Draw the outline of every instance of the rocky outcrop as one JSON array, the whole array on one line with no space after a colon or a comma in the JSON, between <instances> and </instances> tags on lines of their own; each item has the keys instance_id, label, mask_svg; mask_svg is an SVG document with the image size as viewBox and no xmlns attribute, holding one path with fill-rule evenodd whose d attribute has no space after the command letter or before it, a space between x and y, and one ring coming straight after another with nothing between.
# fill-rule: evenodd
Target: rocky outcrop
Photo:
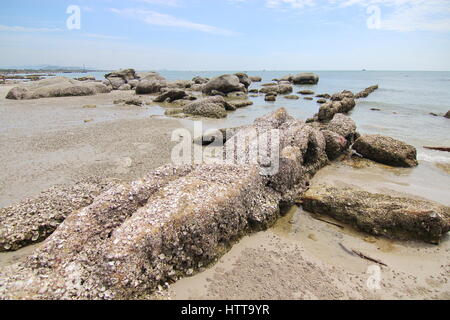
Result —
<instances>
[{"instance_id":1,"label":"rocky outcrop","mask_svg":"<svg viewBox=\"0 0 450 320\"><path fill-rule=\"evenodd\" d=\"M311 85L316 84L319 82L319 76L313 73L300 73L300 74L293 76L292 81L295 84L307 84Z\"/></svg>"},{"instance_id":2,"label":"rocky outcrop","mask_svg":"<svg viewBox=\"0 0 450 320\"><path fill-rule=\"evenodd\" d=\"M187 97L187 93L183 90L179 89L172 89L160 95L154 99L154 102L172 102L176 100L185 99L183 98Z\"/></svg>"},{"instance_id":3,"label":"rocky outcrop","mask_svg":"<svg viewBox=\"0 0 450 320\"><path fill-rule=\"evenodd\" d=\"M125 70L121 70L106 74L105 75L105 79L106 79L104 83L107 85L111 85L114 90L130 90L128 89L123 89L129 87L123 87L129 83L130 89L134 86L128 82L139 79L134 69L123 69Z\"/></svg>"},{"instance_id":4,"label":"rocky outcrop","mask_svg":"<svg viewBox=\"0 0 450 320\"><path fill-rule=\"evenodd\" d=\"M65 219L71 213L87 206L91 204L95 198L112 185L97 179L88 180L79 182L72 186L57 186L41 193L37 198L25 200L15 205L5 208L0 209L0 219L2 222L0 226L0 252L5 251L15 251L23 247L46 239Z\"/></svg>"},{"instance_id":5,"label":"rocky outcrop","mask_svg":"<svg viewBox=\"0 0 450 320\"><path fill-rule=\"evenodd\" d=\"M341 101L345 99L346 98L354 99L355 97L355 95L350 91L346 90L340 93L333 94L330 99L333 101Z\"/></svg>"},{"instance_id":6,"label":"rocky outcrop","mask_svg":"<svg viewBox=\"0 0 450 320\"><path fill-rule=\"evenodd\" d=\"M210 80L203 88L203 93L206 95L215 95L212 93L217 92L221 93L225 95L231 92L238 91L246 91L245 85L241 83L239 77L235 75L231 75L227 74L228 75L223 75Z\"/></svg>"},{"instance_id":7,"label":"rocky outcrop","mask_svg":"<svg viewBox=\"0 0 450 320\"><path fill-rule=\"evenodd\" d=\"M198 116L212 118L225 118L227 115L227 110L233 111L237 109L225 101L224 97L218 96L207 98L192 102L188 104L183 108L183 112L188 115Z\"/></svg>"},{"instance_id":8,"label":"rocky outcrop","mask_svg":"<svg viewBox=\"0 0 450 320\"><path fill-rule=\"evenodd\" d=\"M340 113L344 113L344 114L348 113L354 109L356 105L356 103L354 99L349 98L345 98L341 101L333 101L322 104L319 110L318 117L319 121L328 121L332 119L336 114Z\"/></svg>"},{"instance_id":9,"label":"rocky outcrop","mask_svg":"<svg viewBox=\"0 0 450 320\"><path fill-rule=\"evenodd\" d=\"M78 81L73 79L62 77L56 77L48 79L26 83L12 89L7 94L6 99L21 100L36 99L54 97L81 96L85 96L94 95L100 93L107 93L112 90L100 82Z\"/></svg>"},{"instance_id":10,"label":"rocky outcrop","mask_svg":"<svg viewBox=\"0 0 450 320\"><path fill-rule=\"evenodd\" d=\"M236 142L240 147L240 151L230 158L235 161L217 164L189 165L176 167L170 165L156 170L143 179L126 185L117 185L97 197L91 205L71 214L31 257L19 266L7 267L0 270L0 296L5 299L129 299L144 298L162 283L173 281L196 270L220 257L233 242L250 232L260 230L272 225L280 215L280 207L294 202L307 187L310 176L327 163L324 137L319 131L289 116L283 108L271 114L256 120L254 125L241 130L227 142L226 150L235 150ZM271 132L278 129L279 137L279 170L270 174L263 173L268 164L252 152L260 145L256 132L260 134Z\"/></svg>"},{"instance_id":11,"label":"rocky outcrop","mask_svg":"<svg viewBox=\"0 0 450 320\"><path fill-rule=\"evenodd\" d=\"M396 167L413 167L418 165L416 148L398 140L389 137L378 135L365 135L358 139L353 146L353 149L365 158L380 163Z\"/></svg>"},{"instance_id":12,"label":"rocky outcrop","mask_svg":"<svg viewBox=\"0 0 450 320\"><path fill-rule=\"evenodd\" d=\"M378 85L374 85L374 86L369 87L355 95L355 98L358 99L362 98L366 98L371 94L374 92L379 89L379 87Z\"/></svg>"},{"instance_id":13,"label":"rocky outcrop","mask_svg":"<svg viewBox=\"0 0 450 320\"><path fill-rule=\"evenodd\" d=\"M152 79L148 80L141 80L136 87L135 92L136 90L136 94L149 94L160 93L162 88L166 87L166 82L155 79Z\"/></svg>"},{"instance_id":14,"label":"rocky outcrop","mask_svg":"<svg viewBox=\"0 0 450 320\"><path fill-rule=\"evenodd\" d=\"M420 240L438 245L441 240L450 230L450 208L428 201L418 200L381 194L374 194L351 188L340 188L319 185L311 188L302 198L303 208L310 212L328 215L338 220L352 225L365 232L378 236L384 236L390 238L406 240Z\"/></svg>"}]
</instances>

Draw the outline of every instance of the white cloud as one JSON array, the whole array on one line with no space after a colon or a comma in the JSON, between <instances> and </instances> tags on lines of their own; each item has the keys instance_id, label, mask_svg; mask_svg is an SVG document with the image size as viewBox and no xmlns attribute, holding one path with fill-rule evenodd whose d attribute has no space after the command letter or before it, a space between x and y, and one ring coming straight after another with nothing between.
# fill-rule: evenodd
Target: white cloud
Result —
<instances>
[{"instance_id":1,"label":"white cloud","mask_svg":"<svg viewBox=\"0 0 450 320\"><path fill-rule=\"evenodd\" d=\"M154 5L162 5L166 6L177 7L181 6L180 1L178 0L135 0L133 1L141 2Z\"/></svg>"},{"instance_id":2,"label":"white cloud","mask_svg":"<svg viewBox=\"0 0 450 320\"><path fill-rule=\"evenodd\" d=\"M101 39L116 40L120 40L127 39L124 37L115 36L99 34L91 33L87 33L83 35L90 38Z\"/></svg>"},{"instance_id":3,"label":"white cloud","mask_svg":"<svg viewBox=\"0 0 450 320\"><path fill-rule=\"evenodd\" d=\"M112 8L111 11L117 14L135 19L140 20L148 24L160 26L173 27L181 28L203 32L213 34L229 36L237 35L238 33L228 30L204 24L197 23L175 17L171 15L159 13L159 12L149 10L131 9L118 9Z\"/></svg>"}]
</instances>

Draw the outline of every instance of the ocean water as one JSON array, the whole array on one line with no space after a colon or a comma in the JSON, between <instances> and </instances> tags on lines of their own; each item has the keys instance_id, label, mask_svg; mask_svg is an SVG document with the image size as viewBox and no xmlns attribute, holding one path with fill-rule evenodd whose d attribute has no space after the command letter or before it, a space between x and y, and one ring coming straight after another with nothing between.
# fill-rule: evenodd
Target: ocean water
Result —
<instances>
[{"instance_id":1,"label":"ocean water","mask_svg":"<svg viewBox=\"0 0 450 320\"><path fill-rule=\"evenodd\" d=\"M312 71L320 75L320 82L316 85L310 85L294 86L294 94L303 89L309 89L317 93L327 93L331 94L345 90L349 90L356 93L371 85L378 84L380 88L367 98L359 100L356 108L350 115L357 123L359 131L364 134L383 134L402 140L417 147L419 160L427 162L450 163L450 153L441 152L424 149L423 146L450 146L450 120L442 117L450 108L450 72L423 72L387 71ZM252 123L254 119L284 106L290 114L300 119L306 119L312 117L318 110L320 106L316 101L308 101L303 99L297 100L289 100L279 96L276 102L264 102L264 97L251 98L255 104L229 114L227 119L203 121L206 128L222 128L238 126ZM189 80L196 76L201 76L210 78L227 73L232 73L240 71L159 71L160 74L170 80ZM285 75L298 73L301 71L246 71L249 75L262 77L263 81L259 83L253 83L250 88L260 88L261 84L270 82ZM104 73L89 73L99 80L104 79ZM61 76L80 77L88 74L57 74ZM429 114L434 113L441 115L437 117ZM381 109L381 111L372 111L373 108Z\"/></svg>"}]
</instances>

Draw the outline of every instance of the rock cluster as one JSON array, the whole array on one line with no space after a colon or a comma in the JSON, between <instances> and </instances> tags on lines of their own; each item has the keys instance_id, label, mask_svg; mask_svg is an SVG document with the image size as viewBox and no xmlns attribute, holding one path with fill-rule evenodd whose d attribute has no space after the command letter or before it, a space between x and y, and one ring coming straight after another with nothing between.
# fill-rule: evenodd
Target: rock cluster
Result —
<instances>
[{"instance_id":1,"label":"rock cluster","mask_svg":"<svg viewBox=\"0 0 450 320\"><path fill-rule=\"evenodd\" d=\"M239 73L234 75L228 74L223 75L212 79L205 84L203 88L203 94L208 95L226 95L233 92L248 92L248 88L251 84L251 80L245 73Z\"/></svg>"},{"instance_id":2,"label":"rock cluster","mask_svg":"<svg viewBox=\"0 0 450 320\"><path fill-rule=\"evenodd\" d=\"M156 289L159 284L174 280L212 262L226 251L230 244L249 232L266 228L280 216L280 207L292 204L306 190L310 177L327 163L325 139L320 131L289 116L283 108L255 121L254 125L240 130L226 144L226 150L234 150L236 141L244 141L233 162L207 165L166 166L151 173L143 179L127 185L117 185L98 196L91 205L73 212L66 219L32 256L18 266L0 269L0 297L8 299L133 299L144 297ZM271 175L260 174L265 164L258 165L253 151L259 146L254 131L260 134L278 129L280 139L279 170Z\"/></svg>"},{"instance_id":3,"label":"rock cluster","mask_svg":"<svg viewBox=\"0 0 450 320\"><path fill-rule=\"evenodd\" d=\"M365 98L366 98L371 94L377 90L379 89L379 87L378 85L374 85L374 86L369 87L357 94L355 96L356 99Z\"/></svg>"},{"instance_id":4,"label":"rock cluster","mask_svg":"<svg viewBox=\"0 0 450 320\"><path fill-rule=\"evenodd\" d=\"M137 84L138 77L134 69L125 69L121 70L106 74L105 73L105 77L104 84L112 87L113 90L130 90L135 88Z\"/></svg>"}]
</instances>

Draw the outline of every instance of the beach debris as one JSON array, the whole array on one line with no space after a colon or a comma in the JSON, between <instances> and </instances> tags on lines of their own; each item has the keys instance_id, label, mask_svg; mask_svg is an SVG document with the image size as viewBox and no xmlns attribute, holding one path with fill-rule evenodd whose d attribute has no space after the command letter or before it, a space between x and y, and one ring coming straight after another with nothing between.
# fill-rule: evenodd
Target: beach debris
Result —
<instances>
[{"instance_id":1,"label":"beach debris","mask_svg":"<svg viewBox=\"0 0 450 320\"><path fill-rule=\"evenodd\" d=\"M350 249L345 246L341 243L339 243L340 247L346 252L351 255L355 256L355 255L363 259L383 266L388 267L388 265L381 261L377 259L372 258L365 254L361 253L361 252L354 249Z\"/></svg>"},{"instance_id":2,"label":"beach debris","mask_svg":"<svg viewBox=\"0 0 450 320\"><path fill-rule=\"evenodd\" d=\"M310 188L302 198L304 210L313 213L328 215L337 220L354 226L360 230L376 236L384 236L389 238L405 240L419 240L430 243L439 244L441 240L450 230L450 208L433 202L402 197L395 197L383 194L375 194L352 188L340 188L324 185L318 185Z\"/></svg>"},{"instance_id":3,"label":"beach debris","mask_svg":"<svg viewBox=\"0 0 450 320\"><path fill-rule=\"evenodd\" d=\"M55 77L53 78L30 82L20 84L20 86L12 88L7 94L6 99L19 100L24 100L45 98L54 97L81 96L88 96L103 93L108 93L112 90L102 83L86 81L83 82L64 77Z\"/></svg>"},{"instance_id":4,"label":"beach debris","mask_svg":"<svg viewBox=\"0 0 450 320\"><path fill-rule=\"evenodd\" d=\"M313 85L318 83L319 81L319 76L313 73L301 73L292 77L292 82L295 84L300 84L300 85L304 84L308 84Z\"/></svg>"},{"instance_id":5,"label":"beach debris","mask_svg":"<svg viewBox=\"0 0 450 320\"><path fill-rule=\"evenodd\" d=\"M378 135L365 135L357 139L352 148L363 157L376 162L396 167L414 167L418 165L416 148L401 141L386 136Z\"/></svg>"},{"instance_id":6,"label":"beach debris","mask_svg":"<svg viewBox=\"0 0 450 320\"><path fill-rule=\"evenodd\" d=\"M434 147L424 146L425 149L433 150L437 151L450 152L450 147Z\"/></svg>"},{"instance_id":7,"label":"beach debris","mask_svg":"<svg viewBox=\"0 0 450 320\"><path fill-rule=\"evenodd\" d=\"M325 141L320 131L288 115L285 109L280 109L256 120L253 125L241 129L226 144L225 150L233 150L239 145L241 152L236 153L234 163L228 163L176 166L168 165L152 172L146 177L130 184L116 185L101 194L88 206L72 212L49 238L27 259L19 265L0 268L0 296L4 299L130 299L145 298L164 284L196 271L202 266L209 264L225 253L231 244L248 233L262 230L272 225L280 216L280 208L293 203L307 188L311 177L328 162L325 152ZM267 133L279 129L279 170L270 176L261 172L266 165L264 161L261 167L253 150L259 147L259 139L253 133Z\"/></svg>"}]
</instances>

